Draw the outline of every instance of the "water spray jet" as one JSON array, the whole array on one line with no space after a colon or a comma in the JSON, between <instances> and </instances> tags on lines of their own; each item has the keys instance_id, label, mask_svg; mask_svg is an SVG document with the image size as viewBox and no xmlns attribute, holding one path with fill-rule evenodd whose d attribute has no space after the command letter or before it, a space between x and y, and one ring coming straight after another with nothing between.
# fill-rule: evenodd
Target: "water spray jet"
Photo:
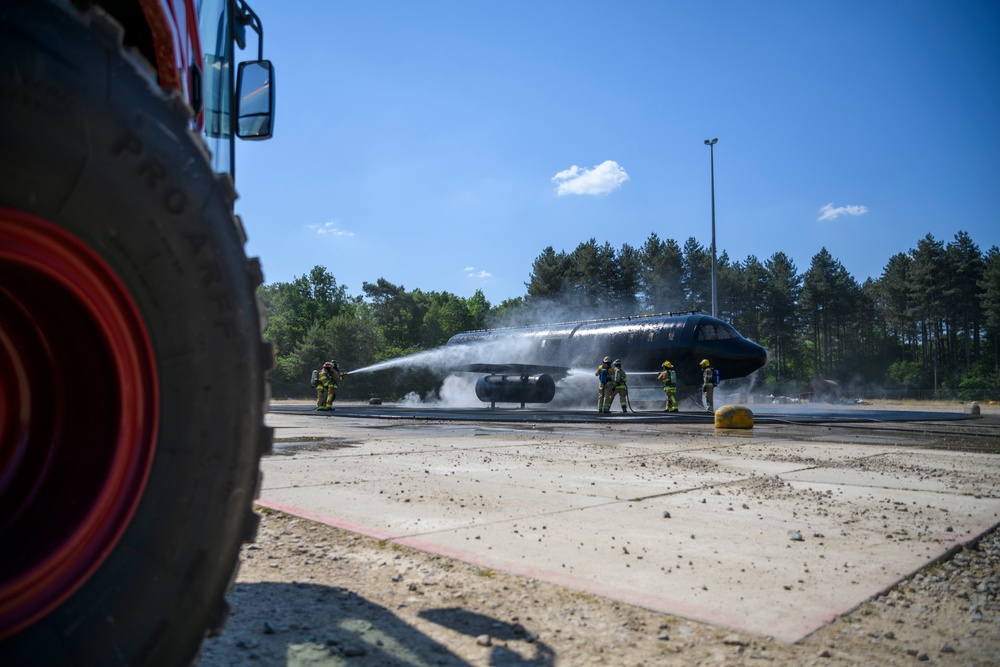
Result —
<instances>
[{"instance_id":1,"label":"water spray jet","mask_svg":"<svg viewBox=\"0 0 1000 667\"><path fill-rule=\"evenodd\" d=\"M561 394L572 394L571 402L581 405L594 390L592 371L606 355L621 359L631 375L647 380L666 358L672 361L681 384L691 388L701 384L699 359L709 358L723 380L744 377L763 367L767 358L764 348L746 339L727 323L704 314L669 314L593 320L465 332L453 336L444 346L367 366L350 372L356 374L398 369L424 369L451 385L449 389L474 383L451 380L455 373L472 372L485 374L474 384L479 399L494 406L498 403L549 403ZM443 392L439 390L436 402L441 402Z\"/></svg>"}]
</instances>

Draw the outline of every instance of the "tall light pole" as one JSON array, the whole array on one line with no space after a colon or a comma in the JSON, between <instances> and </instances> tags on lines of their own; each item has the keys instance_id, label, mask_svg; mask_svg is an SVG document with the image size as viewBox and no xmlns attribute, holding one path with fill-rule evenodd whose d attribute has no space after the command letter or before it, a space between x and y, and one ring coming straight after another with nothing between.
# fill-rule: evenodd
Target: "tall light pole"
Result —
<instances>
[{"instance_id":1,"label":"tall light pole","mask_svg":"<svg viewBox=\"0 0 1000 667\"><path fill-rule=\"evenodd\" d=\"M719 138L714 138L710 140L707 139L703 142L710 147L711 167L711 194L712 234L711 247L712 253L711 276L712 304L712 317L718 317L717 293L716 260L716 243L715 220L714 174L714 146L717 142Z\"/></svg>"}]
</instances>

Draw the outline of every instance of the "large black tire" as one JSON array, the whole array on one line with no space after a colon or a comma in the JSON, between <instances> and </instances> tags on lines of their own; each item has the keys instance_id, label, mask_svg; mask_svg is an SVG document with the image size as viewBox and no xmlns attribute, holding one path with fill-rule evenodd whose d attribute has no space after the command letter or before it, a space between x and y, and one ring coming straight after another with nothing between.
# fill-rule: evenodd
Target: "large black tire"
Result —
<instances>
[{"instance_id":1,"label":"large black tire","mask_svg":"<svg viewBox=\"0 0 1000 667\"><path fill-rule=\"evenodd\" d=\"M0 664L177 665L192 663L206 632L220 628L226 614L224 595L233 578L241 544L254 536L257 522L251 506L259 488L258 458L270 448L271 434L263 424L270 348L262 341L255 289L262 279L258 262L245 258L243 229L231 210L235 195L230 178L212 173L203 144L189 129L190 111L176 94L164 94L141 63L122 49L120 27L100 10L78 11L70 3L2 0L0 10Z\"/></svg>"}]
</instances>

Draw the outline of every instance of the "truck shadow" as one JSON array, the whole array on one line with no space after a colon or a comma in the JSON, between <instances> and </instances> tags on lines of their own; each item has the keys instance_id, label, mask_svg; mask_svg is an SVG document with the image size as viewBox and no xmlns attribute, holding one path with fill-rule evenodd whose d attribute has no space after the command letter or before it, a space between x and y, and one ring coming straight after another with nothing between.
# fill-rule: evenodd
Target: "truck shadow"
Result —
<instances>
[{"instance_id":1,"label":"truck shadow","mask_svg":"<svg viewBox=\"0 0 1000 667\"><path fill-rule=\"evenodd\" d=\"M324 667L348 664L355 667L506 665L511 666L549 667L557 663L553 650L519 625L455 607L425 609L416 614L419 618L441 629L436 639L418 629L386 607L376 604L344 588L302 583L237 583L227 596L232 612L222 635L207 638L202 646L199 664L204 667L239 665ZM471 662L452 651L449 646L463 646L462 654L476 656Z\"/></svg>"}]
</instances>

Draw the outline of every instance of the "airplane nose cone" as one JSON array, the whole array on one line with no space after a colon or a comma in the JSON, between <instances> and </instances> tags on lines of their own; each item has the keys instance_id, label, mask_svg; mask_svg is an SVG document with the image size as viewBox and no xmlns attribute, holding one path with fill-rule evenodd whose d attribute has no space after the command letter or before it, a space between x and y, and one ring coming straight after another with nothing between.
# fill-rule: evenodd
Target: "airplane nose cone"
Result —
<instances>
[{"instance_id":1,"label":"airplane nose cone","mask_svg":"<svg viewBox=\"0 0 1000 667\"><path fill-rule=\"evenodd\" d=\"M767 359L767 352L763 347L753 342L747 341L747 348L741 364L743 375L747 375L765 366Z\"/></svg>"}]
</instances>

